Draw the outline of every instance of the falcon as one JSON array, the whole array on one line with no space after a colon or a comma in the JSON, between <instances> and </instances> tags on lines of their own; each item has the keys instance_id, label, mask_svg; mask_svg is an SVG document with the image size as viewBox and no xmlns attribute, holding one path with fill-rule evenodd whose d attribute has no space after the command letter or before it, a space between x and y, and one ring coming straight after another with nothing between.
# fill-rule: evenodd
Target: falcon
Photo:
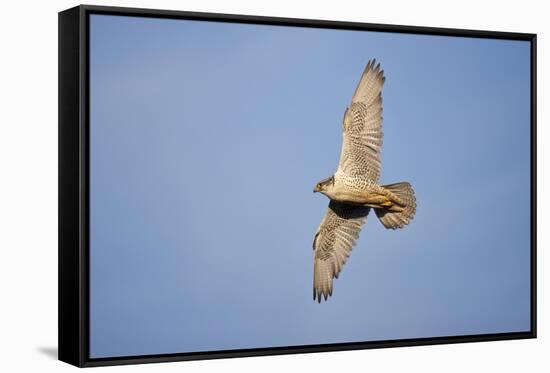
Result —
<instances>
[{"instance_id":1,"label":"falcon","mask_svg":"<svg viewBox=\"0 0 550 373\"><path fill-rule=\"evenodd\" d=\"M333 175L315 184L314 192L323 193L330 201L327 211L316 232L313 244L314 254L313 299L320 303L322 298L326 301L333 291L333 279L337 278L359 236L362 227L371 208L385 228L390 229L402 228L412 220L416 211L416 201L413 189L408 181L385 185L379 185L381 166L380 151L382 144L382 88L385 81L384 72L374 58L368 62L355 91L350 104L345 111L343 122L343 140L338 168Z\"/></svg>"}]
</instances>

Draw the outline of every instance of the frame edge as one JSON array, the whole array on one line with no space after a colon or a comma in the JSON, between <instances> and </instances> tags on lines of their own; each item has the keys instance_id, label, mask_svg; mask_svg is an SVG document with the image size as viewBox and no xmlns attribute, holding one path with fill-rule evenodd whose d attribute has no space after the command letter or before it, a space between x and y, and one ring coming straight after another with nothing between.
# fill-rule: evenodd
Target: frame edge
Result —
<instances>
[{"instance_id":1,"label":"frame edge","mask_svg":"<svg viewBox=\"0 0 550 373\"><path fill-rule=\"evenodd\" d=\"M129 16L163 18L170 18L219 22L302 27L355 30L409 34L466 37L531 41L536 37L536 33L471 29L465 29L431 26L403 25L365 22L359 21L346 21L327 19L315 19L265 16L193 11L185 11L169 9L142 8L95 5L83 5L79 6L87 13L103 14L123 16Z\"/></svg>"},{"instance_id":2,"label":"frame edge","mask_svg":"<svg viewBox=\"0 0 550 373\"><path fill-rule=\"evenodd\" d=\"M531 223L531 317L531 333L533 338L537 338L537 246L537 34L531 34L530 45L530 49L531 65L530 63L531 95L531 121L530 125L531 131Z\"/></svg>"},{"instance_id":3,"label":"frame edge","mask_svg":"<svg viewBox=\"0 0 550 373\"><path fill-rule=\"evenodd\" d=\"M81 209L80 203L81 191L80 176L81 172L80 161L81 148L80 143L81 84L80 53L81 48L80 35L80 21L81 7L74 7L58 13L58 238L58 359L69 364L82 367L85 361L81 342L83 337L82 322L82 300L83 294L81 288L82 269L80 217Z\"/></svg>"}]
</instances>

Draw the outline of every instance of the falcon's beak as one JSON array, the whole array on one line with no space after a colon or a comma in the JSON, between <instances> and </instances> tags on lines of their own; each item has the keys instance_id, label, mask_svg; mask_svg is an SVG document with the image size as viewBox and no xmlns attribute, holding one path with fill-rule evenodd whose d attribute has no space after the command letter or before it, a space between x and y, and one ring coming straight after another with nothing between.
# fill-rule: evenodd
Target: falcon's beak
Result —
<instances>
[{"instance_id":1,"label":"falcon's beak","mask_svg":"<svg viewBox=\"0 0 550 373\"><path fill-rule=\"evenodd\" d=\"M317 186L319 185L316 185L313 190L313 193L319 192L320 190L321 189Z\"/></svg>"}]
</instances>

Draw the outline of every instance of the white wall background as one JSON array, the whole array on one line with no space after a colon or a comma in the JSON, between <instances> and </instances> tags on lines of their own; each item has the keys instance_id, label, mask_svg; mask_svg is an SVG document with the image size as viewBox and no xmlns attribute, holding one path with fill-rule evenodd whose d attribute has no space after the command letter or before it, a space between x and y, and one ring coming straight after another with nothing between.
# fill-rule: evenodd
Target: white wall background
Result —
<instances>
[{"instance_id":1,"label":"white wall background","mask_svg":"<svg viewBox=\"0 0 550 373\"><path fill-rule=\"evenodd\" d=\"M68 371L73 368L56 360L57 346L57 11L78 5L78 1L15 1L2 3L0 29L0 257L0 370L4 372L35 371ZM545 294L549 280L546 249L550 237L545 209L549 207L549 198L545 191L550 190L548 164L550 152L547 122L549 47L546 39L550 34L550 25L544 1L478 1L464 0L452 2L419 0L389 1L305 1L199 0L177 1L114 1L88 1L92 4L304 18L443 27L538 33L538 172L539 210L538 260L539 338L535 340L512 341L280 356L118 367L117 371L183 371L194 372L237 371L243 372L316 370L320 372L346 371L399 372L545 371L550 368L547 313L548 298Z\"/></svg>"}]
</instances>

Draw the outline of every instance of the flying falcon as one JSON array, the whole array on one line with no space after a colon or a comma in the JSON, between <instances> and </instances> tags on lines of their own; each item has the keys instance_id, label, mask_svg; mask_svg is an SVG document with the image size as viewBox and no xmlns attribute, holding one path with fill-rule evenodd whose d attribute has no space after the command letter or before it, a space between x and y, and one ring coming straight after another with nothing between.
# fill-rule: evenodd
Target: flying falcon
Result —
<instances>
[{"instance_id":1,"label":"flying falcon","mask_svg":"<svg viewBox=\"0 0 550 373\"><path fill-rule=\"evenodd\" d=\"M367 63L349 106L345 112L343 122L343 141L338 168L334 175L316 184L313 192L320 192L330 199L328 209L318 228L313 242L314 263L313 298L321 302L322 297L326 300L333 292L333 278L337 278L359 236L360 231L372 207L376 215L386 229L402 228L413 219L416 209L416 199L410 183L402 182L386 185L379 185L381 166L380 151L382 143L382 98L381 91L385 80L384 73L374 59Z\"/></svg>"}]
</instances>

